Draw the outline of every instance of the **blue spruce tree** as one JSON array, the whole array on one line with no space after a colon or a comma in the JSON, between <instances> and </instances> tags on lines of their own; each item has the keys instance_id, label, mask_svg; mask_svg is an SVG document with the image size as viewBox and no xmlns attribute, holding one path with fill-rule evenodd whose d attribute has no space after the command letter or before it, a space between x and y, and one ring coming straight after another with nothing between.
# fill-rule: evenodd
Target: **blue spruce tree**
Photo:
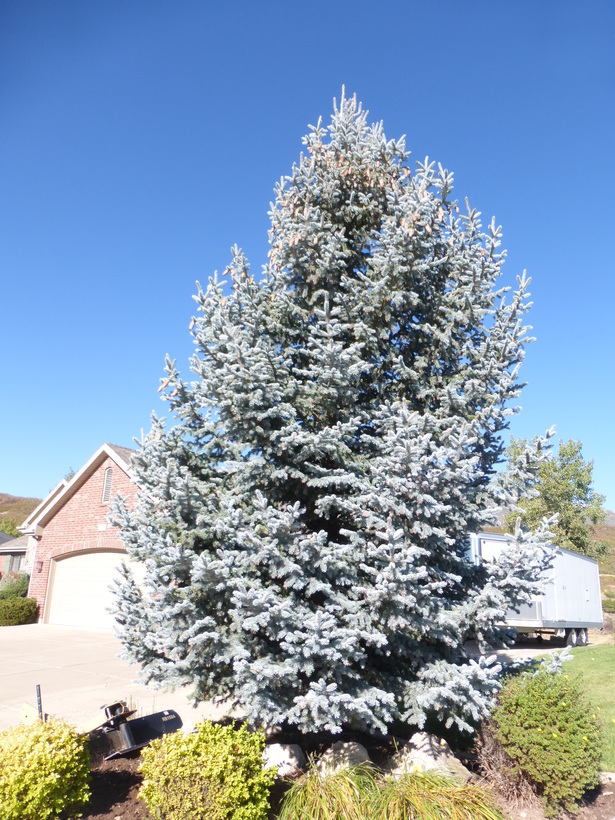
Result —
<instances>
[{"instance_id":1,"label":"blue spruce tree","mask_svg":"<svg viewBox=\"0 0 615 820\"><path fill-rule=\"evenodd\" d=\"M452 174L426 160L411 171L404 141L387 141L381 125L370 125L356 99L342 99L327 129L319 122L304 139L305 151L290 175L279 182L271 212L269 261L256 281L242 252L235 248L230 266L195 296L200 311L191 328L196 347L188 383L168 359L163 388L175 424L169 428L156 416L132 463L141 489L134 511L118 502L115 512L130 557L144 566L138 585L127 570L119 589L116 615L128 656L141 665L146 679L172 685L194 684L196 699L232 699L260 726L290 725L305 731L350 728L383 731L397 719L422 725L429 713L463 728L486 714L497 684L495 664L468 660L462 644L473 635L484 649L507 636L498 626L507 607L528 599L535 588L536 573L550 558L531 536L520 536L514 551L493 567L473 567L466 558L466 537L491 521L496 504L510 501L511 477L493 480L503 453L502 435L521 387L517 375L526 340L527 280L522 276L514 293L499 285L504 255L494 221L483 231L478 212L467 207L463 214L452 197ZM516 466L516 480L539 456L530 448Z\"/></svg>"}]
</instances>

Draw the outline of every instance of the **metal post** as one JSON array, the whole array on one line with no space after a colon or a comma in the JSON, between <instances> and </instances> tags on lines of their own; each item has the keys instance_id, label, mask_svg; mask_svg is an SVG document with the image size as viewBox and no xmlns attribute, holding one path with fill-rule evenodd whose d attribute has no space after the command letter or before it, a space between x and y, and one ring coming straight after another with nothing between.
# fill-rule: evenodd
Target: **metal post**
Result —
<instances>
[{"instance_id":1,"label":"metal post","mask_svg":"<svg viewBox=\"0 0 615 820\"><path fill-rule=\"evenodd\" d=\"M44 721L42 708L41 689L40 684L37 684L36 687L37 700L38 714L40 720Z\"/></svg>"}]
</instances>

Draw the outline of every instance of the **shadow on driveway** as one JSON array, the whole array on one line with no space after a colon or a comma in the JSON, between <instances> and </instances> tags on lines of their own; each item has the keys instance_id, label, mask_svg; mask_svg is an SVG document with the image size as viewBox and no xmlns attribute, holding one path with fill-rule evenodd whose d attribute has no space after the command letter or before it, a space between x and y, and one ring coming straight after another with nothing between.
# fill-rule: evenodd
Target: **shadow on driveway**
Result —
<instances>
[{"instance_id":1,"label":"shadow on driveway","mask_svg":"<svg viewBox=\"0 0 615 820\"><path fill-rule=\"evenodd\" d=\"M0 731L21 721L21 705L25 702L36 708L36 685L40 683L43 712L66 720L79 727L101 714L101 706L120 700L126 701L142 715L165 709L175 709L189 731L197 720L222 717L227 711L210 703L201 703L196 710L192 706L189 688L178 689L173 692L154 689L135 682L140 669L119 658L122 646L114 633L43 624L0 627Z\"/></svg>"}]
</instances>

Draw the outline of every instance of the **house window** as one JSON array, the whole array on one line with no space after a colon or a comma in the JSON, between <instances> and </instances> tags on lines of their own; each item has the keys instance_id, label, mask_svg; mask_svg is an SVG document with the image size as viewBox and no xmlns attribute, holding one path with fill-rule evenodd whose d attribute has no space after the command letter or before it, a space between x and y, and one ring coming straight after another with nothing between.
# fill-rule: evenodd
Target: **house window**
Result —
<instances>
[{"instance_id":1,"label":"house window","mask_svg":"<svg viewBox=\"0 0 615 820\"><path fill-rule=\"evenodd\" d=\"M25 562L25 556L22 552L18 554L13 554L9 555L9 561L8 572L22 572Z\"/></svg>"},{"instance_id":2,"label":"house window","mask_svg":"<svg viewBox=\"0 0 615 820\"><path fill-rule=\"evenodd\" d=\"M105 471L103 491L102 500L103 503L109 503L111 496L111 491L113 468L109 466Z\"/></svg>"}]
</instances>

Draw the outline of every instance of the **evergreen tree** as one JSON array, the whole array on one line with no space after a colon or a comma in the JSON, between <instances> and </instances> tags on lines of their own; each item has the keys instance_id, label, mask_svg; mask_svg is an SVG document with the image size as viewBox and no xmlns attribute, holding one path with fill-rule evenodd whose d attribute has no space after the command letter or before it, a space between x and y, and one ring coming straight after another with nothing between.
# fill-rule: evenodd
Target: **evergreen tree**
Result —
<instances>
[{"instance_id":1,"label":"evergreen tree","mask_svg":"<svg viewBox=\"0 0 615 820\"><path fill-rule=\"evenodd\" d=\"M485 715L497 684L494 660L469 661L462 642L475 635L484 647L507 636L497 625L510 605L527 600L550 553L528 534L496 566L474 567L466 560L466 538L490 521L496 504L514 502L511 473L493 480L503 452L502 435L521 387L516 376L523 356L528 280L523 276L510 296L498 285L504 254L495 222L483 232L478 212L468 206L463 215L452 197L452 174L426 160L411 172L404 141L387 141L381 124L369 126L357 99L342 99L327 130L320 121L304 140L306 150L290 176L279 182L271 212L269 260L256 282L241 251L235 248L230 266L195 296L200 311L191 328L197 350L191 362L194 381L183 381L171 359L161 387L176 423L170 428L157 417L132 462L141 490L133 512L119 502L114 512L130 557L144 565L144 580L138 585L127 570L120 586L116 613L128 656L141 664L147 679L175 685L194 683L196 699L228 698L240 704L254 723L266 726L285 724L307 730L353 728L382 730L399 718L422 726L429 712L463 728ZM531 447L516 467L519 482L538 456Z\"/></svg>"},{"instance_id":2,"label":"evergreen tree","mask_svg":"<svg viewBox=\"0 0 615 820\"><path fill-rule=\"evenodd\" d=\"M555 456L536 465L527 481L523 483L518 510L506 516L505 525L509 532L514 531L517 516L525 529L535 529L543 519L558 516L551 525L553 544L590 556L602 555L608 549L607 545L594 540L591 525L604 521L606 513L603 507L605 497L593 489L593 461L586 462L582 455L582 442L570 440L566 442L561 441ZM512 438L508 451L509 456L516 457L527 445L526 440Z\"/></svg>"}]
</instances>

